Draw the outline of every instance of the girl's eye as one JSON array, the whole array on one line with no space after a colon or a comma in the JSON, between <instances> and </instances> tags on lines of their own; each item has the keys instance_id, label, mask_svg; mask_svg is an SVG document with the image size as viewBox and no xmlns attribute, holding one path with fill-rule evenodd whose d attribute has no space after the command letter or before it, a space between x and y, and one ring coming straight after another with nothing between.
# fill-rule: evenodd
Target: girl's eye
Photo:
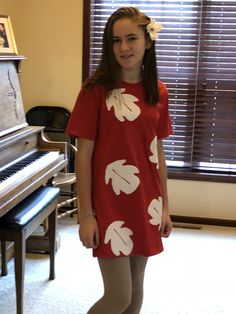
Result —
<instances>
[{"instance_id":1,"label":"girl's eye","mask_svg":"<svg viewBox=\"0 0 236 314\"><path fill-rule=\"evenodd\" d=\"M121 42L120 41L120 39L118 38L113 38L112 42L115 43Z\"/></svg>"},{"instance_id":2,"label":"girl's eye","mask_svg":"<svg viewBox=\"0 0 236 314\"><path fill-rule=\"evenodd\" d=\"M133 41L137 39L137 37L133 36L128 38L129 41Z\"/></svg>"}]
</instances>

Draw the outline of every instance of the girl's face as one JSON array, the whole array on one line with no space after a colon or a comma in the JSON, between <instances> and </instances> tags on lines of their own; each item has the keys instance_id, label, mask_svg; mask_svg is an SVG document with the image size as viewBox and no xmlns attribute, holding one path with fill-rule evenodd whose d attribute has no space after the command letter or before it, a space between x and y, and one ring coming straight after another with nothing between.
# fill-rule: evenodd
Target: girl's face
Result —
<instances>
[{"instance_id":1,"label":"girl's face","mask_svg":"<svg viewBox=\"0 0 236 314\"><path fill-rule=\"evenodd\" d=\"M143 59L146 48L150 48L151 44L148 42L146 42L143 30L135 23L131 20L127 18L123 18L116 21L113 25L113 52L117 62L120 64L122 71L123 78L128 72L132 72L133 74L137 74L137 78L141 77L140 76L141 67L143 63Z\"/></svg>"}]
</instances>

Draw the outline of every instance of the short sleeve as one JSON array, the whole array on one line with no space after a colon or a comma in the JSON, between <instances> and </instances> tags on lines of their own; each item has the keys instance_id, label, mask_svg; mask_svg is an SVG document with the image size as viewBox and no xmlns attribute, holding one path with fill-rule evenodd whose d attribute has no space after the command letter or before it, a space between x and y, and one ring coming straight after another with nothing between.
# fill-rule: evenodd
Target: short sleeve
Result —
<instances>
[{"instance_id":1,"label":"short sleeve","mask_svg":"<svg viewBox=\"0 0 236 314\"><path fill-rule=\"evenodd\" d=\"M160 117L158 122L157 135L159 139L167 137L173 133L172 130L171 121L169 113L169 99L168 92L166 87L163 83L159 81L159 91L160 99L158 104L159 108Z\"/></svg>"},{"instance_id":2,"label":"short sleeve","mask_svg":"<svg viewBox=\"0 0 236 314\"><path fill-rule=\"evenodd\" d=\"M67 125L66 132L68 135L87 139L95 141L97 135L99 114L100 108L101 99L101 95L99 92L99 88L96 87L91 89L82 88L78 96L73 110Z\"/></svg>"}]
</instances>

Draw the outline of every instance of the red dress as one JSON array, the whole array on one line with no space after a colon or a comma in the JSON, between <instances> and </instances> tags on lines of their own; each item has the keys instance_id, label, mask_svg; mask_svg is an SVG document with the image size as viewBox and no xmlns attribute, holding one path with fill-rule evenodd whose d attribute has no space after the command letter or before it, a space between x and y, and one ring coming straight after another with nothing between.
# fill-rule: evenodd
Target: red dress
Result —
<instances>
[{"instance_id":1,"label":"red dress","mask_svg":"<svg viewBox=\"0 0 236 314\"><path fill-rule=\"evenodd\" d=\"M168 109L168 93L164 84L159 81L160 101L156 107L144 103L144 90L142 82L134 84L122 82L121 88L113 90L107 100L103 87L99 85L91 89L81 89L67 127L67 134L95 141L92 169L92 198L100 233L100 246L93 251L93 255L102 258L125 256L150 256L161 252L163 248L159 230L162 212L161 190L158 172L157 140L166 137L172 133Z\"/></svg>"}]
</instances>

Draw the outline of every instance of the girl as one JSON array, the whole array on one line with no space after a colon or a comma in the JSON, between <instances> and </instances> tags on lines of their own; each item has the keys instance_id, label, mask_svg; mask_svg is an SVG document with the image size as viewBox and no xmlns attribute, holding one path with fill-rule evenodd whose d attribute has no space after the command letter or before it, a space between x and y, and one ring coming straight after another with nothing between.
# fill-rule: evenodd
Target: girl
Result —
<instances>
[{"instance_id":1,"label":"girl","mask_svg":"<svg viewBox=\"0 0 236 314\"><path fill-rule=\"evenodd\" d=\"M98 260L104 284L104 296L89 309L89 314L136 314L140 312L143 298L143 283L145 267L149 256L160 253L163 249L161 237L168 237L172 228L169 212L166 182L167 174L162 143L162 138L171 134L171 126L168 111L168 95L165 85L157 79L155 48L156 33L159 29L159 25L137 9L132 7L125 7L117 10L111 15L106 24L103 37L102 59L97 69L81 90L67 127L67 133L78 138L79 153L77 160L77 173L79 185L78 193L80 201L80 225L79 234L84 247L93 249L93 254Z\"/></svg>"}]
</instances>

